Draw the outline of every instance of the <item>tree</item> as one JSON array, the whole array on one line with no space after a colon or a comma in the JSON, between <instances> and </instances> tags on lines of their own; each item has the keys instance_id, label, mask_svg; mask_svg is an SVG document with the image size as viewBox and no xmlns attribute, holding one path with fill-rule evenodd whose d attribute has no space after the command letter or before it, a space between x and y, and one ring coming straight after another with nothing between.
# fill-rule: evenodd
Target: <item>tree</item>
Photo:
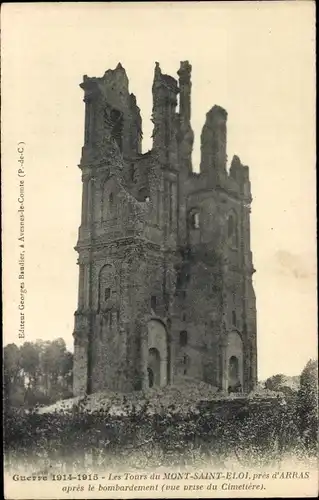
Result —
<instances>
[{"instance_id":1,"label":"tree","mask_svg":"<svg viewBox=\"0 0 319 500\"><path fill-rule=\"evenodd\" d=\"M284 394L287 398L291 398L295 397L297 393L295 389L292 388L289 384L288 378L284 375L282 374L278 374L268 378L265 382L265 389L271 390L276 392L280 392Z\"/></svg>"},{"instance_id":2,"label":"tree","mask_svg":"<svg viewBox=\"0 0 319 500\"><path fill-rule=\"evenodd\" d=\"M19 378L21 377L21 354L19 348L13 343L5 346L4 351L4 374L6 378L7 382L13 383L17 383Z\"/></svg>"},{"instance_id":3,"label":"tree","mask_svg":"<svg viewBox=\"0 0 319 500\"><path fill-rule=\"evenodd\" d=\"M265 388L272 391L281 391L281 389L284 384L285 380L285 376L282 374L278 374L270 377L265 381Z\"/></svg>"},{"instance_id":4,"label":"tree","mask_svg":"<svg viewBox=\"0 0 319 500\"><path fill-rule=\"evenodd\" d=\"M28 384L30 388L36 388L38 380L38 376L40 371L40 350L38 345L34 343L30 342L26 342L20 347L21 359L21 366L25 374L28 378Z\"/></svg>"},{"instance_id":5,"label":"tree","mask_svg":"<svg viewBox=\"0 0 319 500\"><path fill-rule=\"evenodd\" d=\"M73 354L67 351L65 341L61 338L51 341L47 341L37 340L35 343L31 342L25 342L20 348L13 344L7 345L4 349L4 396L8 406L33 406L38 403L43 404L49 404L63 398L72 396L72 386Z\"/></svg>"},{"instance_id":6,"label":"tree","mask_svg":"<svg viewBox=\"0 0 319 500\"><path fill-rule=\"evenodd\" d=\"M300 378L300 386L297 398L297 406L299 417L299 423L301 432L305 440L306 445L316 445L317 441L318 417L318 364L317 360L309 360L302 372Z\"/></svg>"},{"instance_id":7,"label":"tree","mask_svg":"<svg viewBox=\"0 0 319 500\"><path fill-rule=\"evenodd\" d=\"M21 366L21 356L20 349L13 343L4 347L3 360L4 368L3 372L4 378L4 398L7 405L16 404L23 404L24 380L22 371Z\"/></svg>"},{"instance_id":8,"label":"tree","mask_svg":"<svg viewBox=\"0 0 319 500\"><path fill-rule=\"evenodd\" d=\"M64 381L64 385L66 389L68 389L72 386L73 376L73 355L71 352L67 351L64 354L61 364L61 372L62 380Z\"/></svg>"},{"instance_id":9,"label":"tree","mask_svg":"<svg viewBox=\"0 0 319 500\"><path fill-rule=\"evenodd\" d=\"M66 352L66 346L65 342L62 337L47 344L44 351L43 356L43 367L49 378L50 384L56 384L60 375L61 375L63 371L64 359Z\"/></svg>"}]
</instances>

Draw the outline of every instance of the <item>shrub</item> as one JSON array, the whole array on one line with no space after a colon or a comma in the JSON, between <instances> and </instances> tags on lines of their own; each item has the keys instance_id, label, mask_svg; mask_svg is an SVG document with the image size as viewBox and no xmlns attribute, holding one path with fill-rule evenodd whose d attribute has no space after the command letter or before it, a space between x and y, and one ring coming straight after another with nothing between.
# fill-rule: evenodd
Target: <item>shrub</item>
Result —
<instances>
[{"instance_id":1,"label":"shrub","mask_svg":"<svg viewBox=\"0 0 319 500\"><path fill-rule=\"evenodd\" d=\"M247 465L251 462L264 464L270 461L279 461L284 454L309 447L308 433L299 433L300 416L293 401L274 398L262 399L232 399L208 401L189 409L188 414L173 405L159 407L157 412L152 412L148 401L141 405L128 405L122 415L112 414L111 407L102 407L92 412L87 411L87 401L84 397L68 411L40 414L36 412L6 411L5 416L5 449L7 454L29 462L30 454L36 454L42 458L47 455L52 467L60 460L64 462L69 460L79 467L84 466L85 458L88 454L96 464L105 464L109 459L114 464L120 460L127 462L129 456L140 451L142 456L151 464L172 464L209 458L220 461L234 454L240 462ZM306 420L306 425L312 429L313 420Z\"/></svg>"},{"instance_id":2,"label":"shrub","mask_svg":"<svg viewBox=\"0 0 319 500\"><path fill-rule=\"evenodd\" d=\"M299 420L299 428L308 447L316 447L317 443L318 419L318 365L316 360L310 360L309 361L302 372L300 379L300 387L297 398L297 409Z\"/></svg>"}]
</instances>

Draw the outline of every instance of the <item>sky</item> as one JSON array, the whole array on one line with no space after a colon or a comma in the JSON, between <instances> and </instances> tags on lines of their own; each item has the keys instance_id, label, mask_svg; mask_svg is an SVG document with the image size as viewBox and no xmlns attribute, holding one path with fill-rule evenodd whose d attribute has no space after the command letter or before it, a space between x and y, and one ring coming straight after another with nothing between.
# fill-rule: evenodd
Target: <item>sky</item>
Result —
<instances>
[{"instance_id":1,"label":"sky","mask_svg":"<svg viewBox=\"0 0 319 500\"><path fill-rule=\"evenodd\" d=\"M131 90L136 96L143 120L143 152L151 148L151 90L155 61L160 61L162 71L175 77L181 60L188 60L192 65L192 124L195 134L193 168L198 172L200 160L199 140L206 113L215 103L228 110L228 159L237 154L250 169L253 198L251 220L251 243L255 268L254 283L257 300L258 374L262 380L275 373L298 375L310 357L315 357L317 351L315 164L315 16L313 2L219 2L160 4L111 4L79 3L5 4L2 8L2 29L3 255L4 343L19 343L18 332L20 323L19 236L18 200L19 188L17 143L24 141L25 179L25 340L64 338L69 349L73 349L73 315L77 305L78 273L75 250L81 210L81 175L78 167L84 135L84 113L83 92L79 86L84 75L101 76L120 61L126 70Z\"/></svg>"}]
</instances>

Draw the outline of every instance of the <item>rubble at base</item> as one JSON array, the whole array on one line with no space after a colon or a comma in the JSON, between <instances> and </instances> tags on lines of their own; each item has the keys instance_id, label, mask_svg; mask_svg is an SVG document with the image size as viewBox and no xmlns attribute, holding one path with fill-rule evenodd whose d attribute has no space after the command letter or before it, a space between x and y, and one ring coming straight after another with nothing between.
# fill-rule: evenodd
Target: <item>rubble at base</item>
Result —
<instances>
[{"instance_id":1,"label":"rubble at base","mask_svg":"<svg viewBox=\"0 0 319 500\"><path fill-rule=\"evenodd\" d=\"M59 401L54 404L37 410L38 414L60 412L70 412L77 408L90 413L102 410L116 416L124 415L129 412L131 412L133 407L138 411L146 405L148 413L158 413L165 412L174 413L176 412L184 414L197 409L199 404L204 405L213 402L235 400L273 399L283 396L283 394L263 389L257 389L248 394L238 393L233 393L229 394L221 392L217 388L203 382L193 382L181 385L172 385L161 388L153 388L143 391L138 391L130 393L123 393L107 391L93 394L89 396L72 398L65 400Z\"/></svg>"}]
</instances>

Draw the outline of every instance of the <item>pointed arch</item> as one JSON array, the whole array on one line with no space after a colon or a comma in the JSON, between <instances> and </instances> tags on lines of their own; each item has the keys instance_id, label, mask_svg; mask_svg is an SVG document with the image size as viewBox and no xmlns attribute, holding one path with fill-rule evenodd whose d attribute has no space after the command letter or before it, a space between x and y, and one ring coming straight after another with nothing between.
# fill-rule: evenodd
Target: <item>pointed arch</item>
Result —
<instances>
[{"instance_id":1,"label":"pointed arch","mask_svg":"<svg viewBox=\"0 0 319 500\"><path fill-rule=\"evenodd\" d=\"M160 321L156 319L152 319L147 323L148 336L147 345L148 357L147 364L149 377L151 375L154 384L162 387L168 384L168 372L169 352L167 331L165 325Z\"/></svg>"},{"instance_id":2,"label":"pointed arch","mask_svg":"<svg viewBox=\"0 0 319 500\"><path fill-rule=\"evenodd\" d=\"M142 202L146 202L149 201L149 190L144 186L145 187L141 187L138 191L137 197L138 201Z\"/></svg>"},{"instance_id":3,"label":"pointed arch","mask_svg":"<svg viewBox=\"0 0 319 500\"><path fill-rule=\"evenodd\" d=\"M242 338L240 334L236 331L232 331L228 333L227 352L227 388L228 392L241 392L243 387L243 374L244 352L244 348Z\"/></svg>"}]
</instances>

